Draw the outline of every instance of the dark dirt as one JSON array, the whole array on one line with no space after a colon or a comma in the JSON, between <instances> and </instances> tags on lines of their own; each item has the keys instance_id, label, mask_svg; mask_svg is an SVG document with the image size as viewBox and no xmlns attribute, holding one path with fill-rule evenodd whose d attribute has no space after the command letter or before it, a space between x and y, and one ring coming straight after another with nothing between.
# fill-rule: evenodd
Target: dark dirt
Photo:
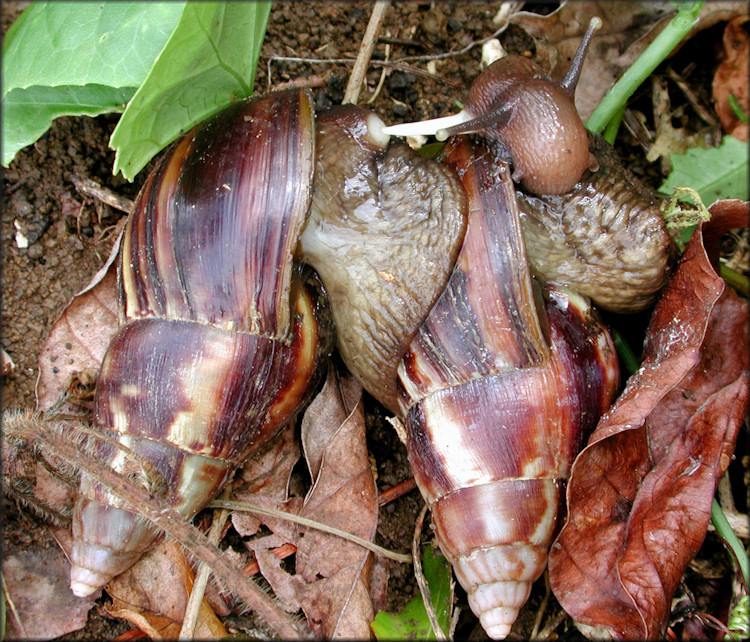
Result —
<instances>
[{"instance_id":1,"label":"dark dirt","mask_svg":"<svg viewBox=\"0 0 750 642\"><path fill-rule=\"evenodd\" d=\"M113 228L125 214L79 193L71 181L74 176L90 178L122 196L134 198L148 171L143 170L132 185L111 173L115 155L106 145L119 115L92 118L62 118L33 146L21 151L4 176L4 204L2 222L2 346L16 364L13 373L3 378L2 408L33 408L39 346L70 297L83 288L107 257L114 239ZM323 59L355 57L371 11L369 2L274 3L256 81L258 92L303 79L315 87L316 104L322 108L341 102L351 67L340 63L269 61L270 55ZM491 21L500 3L455 3L451 5L421 1L392 3L381 33L392 39L392 58L459 49L489 36L496 28ZM393 69L371 106L388 124L451 114L480 67L481 47L477 46L464 54L436 62L436 77L421 76L410 70ZM370 401L371 451L377 466L379 489L385 490L410 477L405 451L384 419L385 413ZM405 552L410 545L415 517L421 506L421 498L415 491L383 508L378 540L384 546ZM5 499L5 541L17 545L48 540L43 526ZM417 591L409 567L391 563L388 610L399 609ZM664 179L658 163L647 165L634 138L625 132L618 148L646 182L656 186ZM87 629L66 639L116 636L132 627L124 622L109 620L92 610ZM540 579L520 619L519 631L530 631L537 608L544 597L544 582ZM501 37L509 51L523 51L530 43L512 27ZM381 68L371 66L360 103L366 103L380 80ZM3 33L27 3L6 2L3 6ZM569 618L562 618L556 634L580 639ZM703 35L712 54L721 38L720 28ZM469 617L457 637L482 636ZM15 239L19 226L30 245L20 248ZM711 82L698 81L693 88L704 95ZM645 104L641 111L650 114L648 93L636 97ZM560 607L548 607L547 618L560 612ZM377 46L375 59L383 59L383 44ZM547 13L554 7L541 5L540 12ZM705 610L723 617L707 603Z\"/></svg>"}]
</instances>

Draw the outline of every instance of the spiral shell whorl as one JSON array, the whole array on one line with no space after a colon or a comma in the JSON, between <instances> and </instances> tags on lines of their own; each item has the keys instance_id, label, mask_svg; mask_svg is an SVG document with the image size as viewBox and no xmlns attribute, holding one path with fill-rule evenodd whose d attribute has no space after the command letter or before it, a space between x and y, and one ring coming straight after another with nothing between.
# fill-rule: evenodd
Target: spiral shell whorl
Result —
<instances>
[{"instance_id":1,"label":"spiral shell whorl","mask_svg":"<svg viewBox=\"0 0 750 642\"><path fill-rule=\"evenodd\" d=\"M488 635L496 639L505 638L527 598L533 583L542 573L546 565L547 552L555 527L560 495L560 483L551 479L531 480L500 480L487 484L459 489L450 495L434 502L431 507L437 537L444 553L453 566L458 581L466 591L470 608L479 618ZM481 513L482 518L470 517Z\"/></svg>"},{"instance_id":2,"label":"spiral shell whorl","mask_svg":"<svg viewBox=\"0 0 750 642\"><path fill-rule=\"evenodd\" d=\"M488 148L476 139L451 140L445 159L460 175L469 199L469 219L462 249L448 286L413 339L399 367L409 460L421 493L432 512L438 542L468 595L470 605L490 637L501 639L507 635L534 582L543 572L556 524L562 488L583 441L613 397L618 377L616 353L606 329L596 320L586 299L561 287L548 285L535 297L524 250L515 195L506 164L495 162Z\"/></svg>"},{"instance_id":3,"label":"spiral shell whorl","mask_svg":"<svg viewBox=\"0 0 750 642\"><path fill-rule=\"evenodd\" d=\"M307 90L288 90L237 103L195 128L171 149L144 184L123 236L118 276L121 325L105 354L96 388L93 419L106 438L97 440L95 457L189 519L218 493L235 468L286 425L310 396L323 370L318 366L330 354L333 339L329 312L321 284L311 272L294 265L293 254L309 208L313 170L314 116ZM101 482L83 474L74 513L71 588L78 595L90 594L135 562L159 534Z\"/></svg>"}]
</instances>

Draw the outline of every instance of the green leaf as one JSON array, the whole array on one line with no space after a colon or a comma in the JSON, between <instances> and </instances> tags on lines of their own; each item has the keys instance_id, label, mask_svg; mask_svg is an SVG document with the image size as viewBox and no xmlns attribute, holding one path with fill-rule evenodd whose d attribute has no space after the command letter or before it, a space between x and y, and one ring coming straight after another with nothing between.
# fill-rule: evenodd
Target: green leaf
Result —
<instances>
[{"instance_id":1,"label":"green leaf","mask_svg":"<svg viewBox=\"0 0 750 642\"><path fill-rule=\"evenodd\" d=\"M36 86L25 89L14 89L4 97L3 106L2 164L7 167L20 149L34 142L47 131L55 118L68 115L81 115L96 116L104 113L121 112L134 92L135 88L114 88L101 85L87 85L83 86L42 87Z\"/></svg>"},{"instance_id":2,"label":"green leaf","mask_svg":"<svg viewBox=\"0 0 750 642\"><path fill-rule=\"evenodd\" d=\"M748 145L731 136L725 136L720 147L707 149L693 148L682 154L671 154L672 171L658 191L670 195L675 187L690 187L698 191L704 203L711 204L717 200L729 198L748 199Z\"/></svg>"},{"instance_id":3,"label":"green leaf","mask_svg":"<svg viewBox=\"0 0 750 642\"><path fill-rule=\"evenodd\" d=\"M54 2L31 4L8 31L3 48L3 95L16 88L26 88L37 85L50 87L97 84L113 87L137 87L143 82L157 57L179 20L185 3L135 2L105 2L99 3Z\"/></svg>"},{"instance_id":4,"label":"green leaf","mask_svg":"<svg viewBox=\"0 0 750 642\"><path fill-rule=\"evenodd\" d=\"M382 611L377 614L371 626L378 640L398 639L403 640L433 640L437 638L431 628L421 595L417 595L404 608L400 614L394 615ZM429 546L424 549L422 564L425 577L432 596L432 603L435 609L440 627L447 636L450 623L452 591L451 586L451 569L446 559Z\"/></svg>"},{"instance_id":5,"label":"green leaf","mask_svg":"<svg viewBox=\"0 0 750 642\"><path fill-rule=\"evenodd\" d=\"M56 2L31 4L8 30L3 47L3 165L7 167L18 151L38 139L58 116L97 115L124 109L127 102L145 78L183 11L184 3L121 2L103 3L81 3Z\"/></svg>"},{"instance_id":6,"label":"green leaf","mask_svg":"<svg viewBox=\"0 0 750 642\"><path fill-rule=\"evenodd\" d=\"M131 180L151 158L182 133L237 98L248 96L252 91L257 63L270 9L270 2L231 2L227 3L193 2L187 4L183 16L147 78L128 105L110 141L110 145L116 152L114 173L121 171L125 177Z\"/></svg>"}]
</instances>

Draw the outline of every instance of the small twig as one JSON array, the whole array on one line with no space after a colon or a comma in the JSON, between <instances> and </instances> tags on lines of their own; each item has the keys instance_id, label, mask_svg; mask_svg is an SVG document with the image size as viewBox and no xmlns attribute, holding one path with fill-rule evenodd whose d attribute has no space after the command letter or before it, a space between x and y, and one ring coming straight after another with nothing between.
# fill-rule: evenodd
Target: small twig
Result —
<instances>
[{"instance_id":1,"label":"small twig","mask_svg":"<svg viewBox=\"0 0 750 642\"><path fill-rule=\"evenodd\" d=\"M200 562L198 568L185 612L181 629L179 635L179 639L193 640L194 635L208 579L212 569L204 562ZM218 546L226 522L230 513L225 508L214 512L213 519L208 535L208 539L214 546ZM231 482L222 490L222 498L230 497Z\"/></svg>"},{"instance_id":2,"label":"small twig","mask_svg":"<svg viewBox=\"0 0 750 642\"><path fill-rule=\"evenodd\" d=\"M396 61L391 62L375 60L371 60L370 65L376 66L386 67L418 75L435 80L439 80L447 86L457 88L464 87L460 84L442 79L438 75L419 68ZM270 61L295 62L314 64L351 64L355 62L355 59L351 58L327 59L280 56L271 56L268 61L270 78Z\"/></svg>"},{"instance_id":3,"label":"small twig","mask_svg":"<svg viewBox=\"0 0 750 642\"><path fill-rule=\"evenodd\" d=\"M297 552L297 546L288 542L270 551L280 559L284 559ZM259 564L258 564L257 559L253 558L242 570L246 575L254 575L260 572Z\"/></svg>"},{"instance_id":4,"label":"small twig","mask_svg":"<svg viewBox=\"0 0 750 642\"><path fill-rule=\"evenodd\" d=\"M696 612L695 616L709 626L714 629L725 635L731 634L730 629L720 620L714 616L708 613L704 612Z\"/></svg>"},{"instance_id":5,"label":"small twig","mask_svg":"<svg viewBox=\"0 0 750 642\"><path fill-rule=\"evenodd\" d=\"M412 477L379 494L378 503L380 507L381 507L410 492L417 488L415 479Z\"/></svg>"},{"instance_id":6,"label":"small twig","mask_svg":"<svg viewBox=\"0 0 750 642\"><path fill-rule=\"evenodd\" d=\"M94 181L90 179L73 175L72 181L77 190L81 193L96 199L128 214L132 211L134 202L130 199L121 196L108 189L103 187Z\"/></svg>"},{"instance_id":7,"label":"small twig","mask_svg":"<svg viewBox=\"0 0 750 642\"><path fill-rule=\"evenodd\" d=\"M699 117L711 127L718 127L719 123L699 101L695 94L681 76L670 66L666 68L669 77L679 88L683 93L686 99Z\"/></svg>"},{"instance_id":8,"label":"small twig","mask_svg":"<svg viewBox=\"0 0 750 642\"><path fill-rule=\"evenodd\" d=\"M331 526L294 514L260 506L247 502L243 502L220 500L214 500L209 503L209 507L216 507L227 508L231 510L250 512L277 517L304 526L335 535L359 545L382 557L396 561L406 563L411 562L411 557L406 554L402 554L391 551L353 534Z\"/></svg>"},{"instance_id":9,"label":"small twig","mask_svg":"<svg viewBox=\"0 0 750 642\"><path fill-rule=\"evenodd\" d=\"M427 615L437 640L447 640L446 636L439 624L433 604L430 590L422 569L421 558L421 533L425 517L429 507L425 504L420 512L416 521L412 543L412 555L414 567L414 572L423 601Z\"/></svg>"},{"instance_id":10,"label":"small twig","mask_svg":"<svg viewBox=\"0 0 750 642\"><path fill-rule=\"evenodd\" d=\"M388 68L384 67L382 68L380 77L379 81L373 93L368 100L366 104L371 104L377 99L384 84L385 80L389 73ZM391 47L388 43L385 46L385 51L384 60L387 61L389 60Z\"/></svg>"},{"instance_id":11,"label":"small twig","mask_svg":"<svg viewBox=\"0 0 750 642\"><path fill-rule=\"evenodd\" d=\"M539 639L538 635L544 613L548 604L551 593L551 588L549 580L549 573L546 569L544 574L545 582L545 595L537 611L533 628L530 637L532 639Z\"/></svg>"},{"instance_id":12,"label":"small twig","mask_svg":"<svg viewBox=\"0 0 750 642\"><path fill-rule=\"evenodd\" d=\"M2 590L4 597L17 623L22 638L28 637L25 628L16 608L13 600L9 592L5 578L4 573L0 570L0 579L2 579Z\"/></svg>"},{"instance_id":13,"label":"small twig","mask_svg":"<svg viewBox=\"0 0 750 642\"><path fill-rule=\"evenodd\" d=\"M486 42L495 38L507 29L508 23L504 24L489 36L479 40L473 41L461 49L453 51L445 52L441 54L435 54L415 56L408 56L397 59L394 63L440 60L458 56L466 53L475 47L482 45Z\"/></svg>"},{"instance_id":14,"label":"small twig","mask_svg":"<svg viewBox=\"0 0 750 642\"><path fill-rule=\"evenodd\" d=\"M539 639L549 639L550 635L557 627L567 615L564 610L561 609L553 615L548 621L544 628L541 631L539 635Z\"/></svg>"},{"instance_id":15,"label":"small twig","mask_svg":"<svg viewBox=\"0 0 750 642\"><path fill-rule=\"evenodd\" d=\"M359 52L348 82L342 104L357 104L361 88L377 39L384 17L391 0L377 0L374 4L368 25L361 44Z\"/></svg>"}]
</instances>

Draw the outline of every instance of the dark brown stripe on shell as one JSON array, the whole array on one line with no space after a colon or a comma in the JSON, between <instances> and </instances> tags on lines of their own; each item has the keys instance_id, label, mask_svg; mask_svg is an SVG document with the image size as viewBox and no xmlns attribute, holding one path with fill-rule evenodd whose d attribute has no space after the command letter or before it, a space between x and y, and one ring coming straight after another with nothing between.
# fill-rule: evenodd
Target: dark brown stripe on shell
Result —
<instances>
[{"instance_id":1,"label":"dark brown stripe on shell","mask_svg":"<svg viewBox=\"0 0 750 642\"><path fill-rule=\"evenodd\" d=\"M139 205L130 230L134 236L129 259L136 272L132 279L124 279L125 286L134 288L135 296L127 296L129 319L153 315L212 324L224 328L281 338L289 331L290 312L289 301L293 253L308 210L313 168L314 127L309 94L304 90L289 90L239 102L203 123L174 148L170 157L157 171L156 179Z\"/></svg>"},{"instance_id":2,"label":"dark brown stripe on shell","mask_svg":"<svg viewBox=\"0 0 750 642\"><path fill-rule=\"evenodd\" d=\"M314 306L308 299L304 314L299 308L294 330L296 339L289 345L263 337L226 331L199 323L164 319L147 319L135 321L121 328L113 340L104 361L96 391L94 412L97 426L168 443L190 452L237 462L259 446L288 420L307 397L317 374L319 357L330 347L329 331L318 327L310 312Z\"/></svg>"},{"instance_id":3,"label":"dark brown stripe on shell","mask_svg":"<svg viewBox=\"0 0 750 642\"><path fill-rule=\"evenodd\" d=\"M437 389L448 387L475 377L491 375L504 370L526 367L541 363L547 358L548 352L537 314L515 199L515 192L506 164L495 162L489 152L477 139L454 140L447 148L446 161L459 175L469 198L469 216L467 230L458 260L446 290L438 300L407 351L400 376L406 392L405 406L409 405L408 397L417 400Z\"/></svg>"}]
</instances>

